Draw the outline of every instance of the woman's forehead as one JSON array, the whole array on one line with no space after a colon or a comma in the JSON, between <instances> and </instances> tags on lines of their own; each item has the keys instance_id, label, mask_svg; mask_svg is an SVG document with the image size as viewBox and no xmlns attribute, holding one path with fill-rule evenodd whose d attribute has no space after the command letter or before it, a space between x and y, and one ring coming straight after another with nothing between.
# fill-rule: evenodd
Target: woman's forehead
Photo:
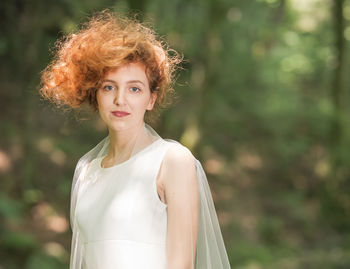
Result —
<instances>
[{"instance_id":1,"label":"woman's forehead","mask_svg":"<svg viewBox=\"0 0 350 269\"><path fill-rule=\"evenodd\" d=\"M136 63L128 63L108 70L104 77L104 79L111 80L117 80L123 82L121 81L136 80L134 79L140 80L144 82L148 82L148 79L146 73L146 69L144 65L144 64L138 62Z\"/></svg>"}]
</instances>

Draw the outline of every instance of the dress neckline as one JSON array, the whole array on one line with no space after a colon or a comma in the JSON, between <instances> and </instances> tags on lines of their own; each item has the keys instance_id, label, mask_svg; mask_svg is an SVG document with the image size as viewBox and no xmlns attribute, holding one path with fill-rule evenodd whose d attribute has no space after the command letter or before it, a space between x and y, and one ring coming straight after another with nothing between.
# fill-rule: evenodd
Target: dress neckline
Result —
<instances>
[{"instance_id":1,"label":"dress neckline","mask_svg":"<svg viewBox=\"0 0 350 269\"><path fill-rule=\"evenodd\" d=\"M142 149L136 153L128 159L120 163L113 165L109 167L102 167L102 161L103 159L106 155L99 157L98 162L97 160L98 167L99 169L104 170L110 170L117 167L122 166L126 164L136 157L137 156L144 152L148 150L159 141L163 139L159 138L157 139Z\"/></svg>"}]
</instances>

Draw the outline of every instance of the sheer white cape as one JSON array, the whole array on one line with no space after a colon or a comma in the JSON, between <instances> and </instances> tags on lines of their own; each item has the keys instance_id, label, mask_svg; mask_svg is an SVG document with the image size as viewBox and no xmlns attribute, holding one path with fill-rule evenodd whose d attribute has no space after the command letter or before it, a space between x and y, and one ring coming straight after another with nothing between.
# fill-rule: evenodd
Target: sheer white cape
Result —
<instances>
[{"instance_id":1,"label":"sheer white cape","mask_svg":"<svg viewBox=\"0 0 350 269\"><path fill-rule=\"evenodd\" d=\"M191 239L195 236L197 236L195 251L195 257L192 258L192 268L201 269L226 269L231 268L229 262L215 209L209 185L204 171L200 162L194 158L196 167L197 178L199 197L198 218L197 235L192 235L190 231L185 237ZM84 176L87 169L87 165L94 159L105 155L108 151L110 141L108 135L88 152L80 158L76 166L73 178L71 192L70 221L72 232L72 238L70 260L70 269L84 269L83 252L83 243L80 232L77 226L75 215L75 210L79 195L85 186ZM153 138L153 140L162 139L148 124L143 123L143 131ZM132 154L130 156L142 149L141 143L134 139ZM185 212L181 212L181 219L179 218L178 222L191 221L193 213L188 209L188 218L183 218ZM173 143L178 143L176 140L164 139ZM191 189L186 187L181 190L187 190ZM187 195L180 193L185 197ZM187 241L192 243L192 240ZM188 195L192 195L190 192Z\"/></svg>"}]
</instances>

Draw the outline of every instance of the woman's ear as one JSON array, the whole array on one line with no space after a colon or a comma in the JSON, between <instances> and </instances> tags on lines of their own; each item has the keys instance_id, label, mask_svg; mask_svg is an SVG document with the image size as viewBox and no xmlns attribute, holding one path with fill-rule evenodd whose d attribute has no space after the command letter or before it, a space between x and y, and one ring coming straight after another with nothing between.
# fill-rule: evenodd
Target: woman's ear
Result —
<instances>
[{"instance_id":1,"label":"woman's ear","mask_svg":"<svg viewBox=\"0 0 350 269\"><path fill-rule=\"evenodd\" d=\"M155 102L157 98L157 94L156 92L152 92L151 95L149 103L146 109L147 110L152 110L154 106Z\"/></svg>"}]
</instances>

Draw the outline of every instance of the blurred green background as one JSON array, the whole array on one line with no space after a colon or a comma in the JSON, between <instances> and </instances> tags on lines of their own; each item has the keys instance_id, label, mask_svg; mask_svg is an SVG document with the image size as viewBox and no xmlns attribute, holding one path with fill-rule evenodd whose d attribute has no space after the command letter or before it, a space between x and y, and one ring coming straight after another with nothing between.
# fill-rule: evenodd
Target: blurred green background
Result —
<instances>
[{"instance_id":1,"label":"blurred green background","mask_svg":"<svg viewBox=\"0 0 350 269\"><path fill-rule=\"evenodd\" d=\"M68 268L71 234L69 223L70 186L75 166L79 158L107 134L105 127L97 117L85 112L65 113L39 98L37 91L41 71L51 59L50 51L56 39L74 30L92 13L107 8L123 13L134 11L142 12L139 18L153 24L156 31L169 42L170 46L183 53L186 60L178 77L176 88L179 97L172 107L162 113L160 120L152 126L165 138L176 139L191 149L207 172L231 265L236 269L306 269L350 268L350 127L349 123L350 61L350 0L103 0L11 0L2 0L0 6L0 269L53 269Z\"/></svg>"}]
</instances>

